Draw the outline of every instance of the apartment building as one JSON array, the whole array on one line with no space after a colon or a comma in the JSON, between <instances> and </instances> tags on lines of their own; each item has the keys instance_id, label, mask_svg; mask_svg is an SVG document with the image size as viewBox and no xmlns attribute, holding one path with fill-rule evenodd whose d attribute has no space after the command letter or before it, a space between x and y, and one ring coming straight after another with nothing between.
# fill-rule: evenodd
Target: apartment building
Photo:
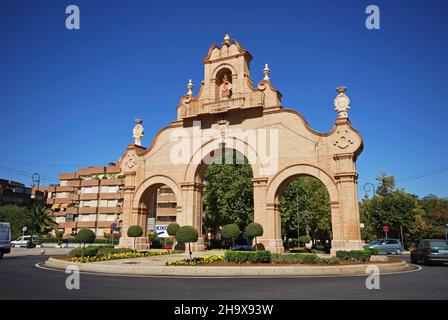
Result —
<instances>
[{"instance_id":1,"label":"apartment building","mask_svg":"<svg viewBox=\"0 0 448 320\"><path fill-rule=\"evenodd\" d=\"M120 215L122 214L124 177L120 172L120 167L113 165L101 167L83 168L74 173L63 173L59 175L59 185L52 185L44 188L47 193L47 205L51 208L56 221L65 236L74 235L82 228L89 228L100 238L110 234L114 230L119 232L121 225ZM148 215L148 222L151 221L151 228L154 229L156 224L167 224L176 220L176 202L173 192L167 187L162 187L158 190L156 199L157 204L155 212Z\"/></svg>"},{"instance_id":2,"label":"apartment building","mask_svg":"<svg viewBox=\"0 0 448 320\"><path fill-rule=\"evenodd\" d=\"M43 188L29 187L26 186L22 183L10 180L0 179L0 205L5 205L12 204L20 206L32 207L35 206L45 206L45 198L46 196Z\"/></svg>"}]
</instances>

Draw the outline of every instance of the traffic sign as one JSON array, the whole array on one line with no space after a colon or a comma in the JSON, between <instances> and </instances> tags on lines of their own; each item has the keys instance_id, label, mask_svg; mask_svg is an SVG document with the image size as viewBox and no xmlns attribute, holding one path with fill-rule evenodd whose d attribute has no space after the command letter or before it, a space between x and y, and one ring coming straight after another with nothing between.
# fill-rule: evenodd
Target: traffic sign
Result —
<instances>
[{"instance_id":1,"label":"traffic sign","mask_svg":"<svg viewBox=\"0 0 448 320\"><path fill-rule=\"evenodd\" d=\"M388 225L384 225L383 227L383 231L386 233L390 232L388 231L390 230Z\"/></svg>"}]
</instances>

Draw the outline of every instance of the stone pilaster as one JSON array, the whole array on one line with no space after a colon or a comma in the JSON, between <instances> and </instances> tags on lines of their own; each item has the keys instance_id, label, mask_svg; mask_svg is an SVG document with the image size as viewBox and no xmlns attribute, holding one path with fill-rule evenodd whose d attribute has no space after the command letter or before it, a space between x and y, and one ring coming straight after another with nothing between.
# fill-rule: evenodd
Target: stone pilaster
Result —
<instances>
[{"instance_id":1,"label":"stone pilaster","mask_svg":"<svg viewBox=\"0 0 448 320\"><path fill-rule=\"evenodd\" d=\"M192 251L202 251L205 249L204 240L202 233L202 193L204 185L202 183L194 182L187 182L181 183L182 197L183 203L182 207L183 209L182 220L178 220L181 226L186 225L190 225L196 228L199 234L198 241L191 246ZM187 251L189 246L186 246Z\"/></svg>"},{"instance_id":2,"label":"stone pilaster","mask_svg":"<svg viewBox=\"0 0 448 320\"><path fill-rule=\"evenodd\" d=\"M266 200L267 184L268 178L264 177L256 178L252 179L254 191L254 221L262 225L264 229L263 236L257 238L258 246L262 245L265 249L275 253L280 253L284 251L281 235L278 230L281 230L280 208L278 204L266 204L267 198Z\"/></svg>"}]
</instances>

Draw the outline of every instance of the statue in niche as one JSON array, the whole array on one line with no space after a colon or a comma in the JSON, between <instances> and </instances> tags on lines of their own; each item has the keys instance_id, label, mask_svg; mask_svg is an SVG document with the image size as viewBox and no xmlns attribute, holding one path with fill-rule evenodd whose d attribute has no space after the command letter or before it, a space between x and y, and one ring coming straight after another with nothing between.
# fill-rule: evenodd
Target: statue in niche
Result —
<instances>
[{"instance_id":1,"label":"statue in niche","mask_svg":"<svg viewBox=\"0 0 448 320\"><path fill-rule=\"evenodd\" d=\"M227 73L226 72L223 76L222 82L220 86L221 93L221 97L231 98L232 94L232 83L229 81Z\"/></svg>"}]
</instances>

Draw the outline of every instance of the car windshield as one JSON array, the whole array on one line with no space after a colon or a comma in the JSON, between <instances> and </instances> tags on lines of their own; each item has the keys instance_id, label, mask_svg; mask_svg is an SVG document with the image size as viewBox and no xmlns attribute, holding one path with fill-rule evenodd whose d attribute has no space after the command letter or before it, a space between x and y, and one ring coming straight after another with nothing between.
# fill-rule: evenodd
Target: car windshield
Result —
<instances>
[{"instance_id":1,"label":"car windshield","mask_svg":"<svg viewBox=\"0 0 448 320\"><path fill-rule=\"evenodd\" d=\"M440 240L438 241L430 241L429 243L431 247L448 247L448 242L446 241Z\"/></svg>"},{"instance_id":2,"label":"car windshield","mask_svg":"<svg viewBox=\"0 0 448 320\"><path fill-rule=\"evenodd\" d=\"M369 242L369 245L373 245L377 244L382 240L378 239L377 240L373 240L370 244Z\"/></svg>"}]
</instances>

